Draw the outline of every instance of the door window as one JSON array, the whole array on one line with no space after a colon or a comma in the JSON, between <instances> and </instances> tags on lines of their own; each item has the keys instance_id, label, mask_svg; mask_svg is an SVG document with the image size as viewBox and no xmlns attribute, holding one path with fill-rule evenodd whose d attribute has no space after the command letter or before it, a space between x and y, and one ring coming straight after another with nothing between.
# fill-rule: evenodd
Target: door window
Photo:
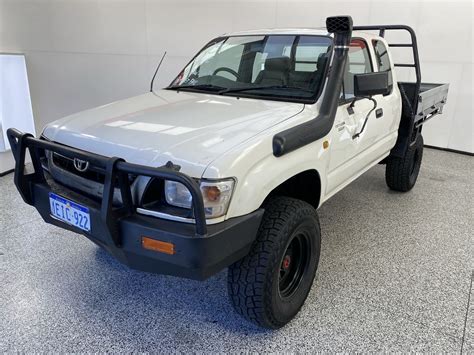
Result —
<instances>
[{"instance_id":1,"label":"door window","mask_svg":"<svg viewBox=\"0 0 474 355\"><path fill-rule=\"evenodd\" d=\"M370 56L367 45L365 41L361 39L352 39L349 49L348 58L344 74L342 94L342 99L345 100L350 99L354 97L354 76L357 74L361 74L373 72Z\"/></svg>"}]
</instances>

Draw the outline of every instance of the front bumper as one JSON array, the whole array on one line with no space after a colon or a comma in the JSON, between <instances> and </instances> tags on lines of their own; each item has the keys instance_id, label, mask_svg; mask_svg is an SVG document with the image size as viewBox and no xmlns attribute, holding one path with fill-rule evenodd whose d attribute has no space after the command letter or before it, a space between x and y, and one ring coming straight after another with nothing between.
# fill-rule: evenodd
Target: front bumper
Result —
<instances>
[{"instance_id":1,"label":"front bumper","mask_svg":"<svg viewBox=\"0 0 474 355\"><path fill-rule=\"evenodd\" d=\"M202 280L218 272L247 254L255 238L263 213L261 209L247 215L235 218L213 225L206 225L203 201L199 188L195 181L186 175L165 167L154 168L128 163L118 158L108 158L39 139L10 128L7 133L16 163L14 181L24 201L36 208L46 222L84 235L89 239L107 250L119 260L132 268L144 271ZM177 181L185 185L190 191L193 197L193 212L196 223L190 224L164 220L137 214L130 193L130 185L126 178L127 173ZM105 180L101 202L76 192L57 183L46 174L41 165L41 157L45 155L45 150L56 152L69 157L87 161L104 170ZM87 232L53 218L50 213L49 191L55 193L89 208L91 223L91 231ZM175 253L170 255L142 248L142 240L143 236L173 244ZM34 169L33 173L25 174L25 156L27 149L30 153ZM113 204L113 195L117 182L120 190L122 203L119 207Z\"/></svg>"}]
</instances>

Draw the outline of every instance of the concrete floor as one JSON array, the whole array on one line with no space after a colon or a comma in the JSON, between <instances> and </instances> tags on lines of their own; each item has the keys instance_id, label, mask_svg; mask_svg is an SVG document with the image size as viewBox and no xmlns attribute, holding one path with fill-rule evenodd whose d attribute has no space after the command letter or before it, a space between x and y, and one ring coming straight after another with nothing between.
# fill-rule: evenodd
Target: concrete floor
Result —
<instances>
[{"instance_id":1,"label":"concrete floor","mask_svg":"<svg viewBox=\"0 0 474 355\"><path fill-rule=\"evenodd\" d=\"M474 263L473 188L474 159L468 156L426 149L422 168L416 188L408 194L391 193L384 183L384 167L377 166L327 202L319 211L323 235L321 260L315 283L308 299L299 316L285 328L278 331L263 331L247 323L234 314L226 296L226 271L202 283L129 270L82 236L45 224L34 210L23 203L12 183L12 174L0 179L0 352L37 352L41 351L70 352L190 351L213 352L242 351L304 352L317 351L388 351L457 352L474 353L474 297L472 289Z\"/></svg>"}]
</instances>

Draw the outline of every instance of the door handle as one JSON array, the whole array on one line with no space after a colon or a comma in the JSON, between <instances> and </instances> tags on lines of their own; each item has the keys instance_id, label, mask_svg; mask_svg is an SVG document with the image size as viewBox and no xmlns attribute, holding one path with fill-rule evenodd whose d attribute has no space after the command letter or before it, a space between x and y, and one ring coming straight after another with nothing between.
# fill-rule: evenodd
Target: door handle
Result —
<instances>
[{"instance_id":1,"label":"door handle","mask_svg":"<svg viewBox=\"0 0 474 355\"><path fill-rule=\"evenodd\" d=\"M379 118L383 116L383 110L384 109L380 108L376 110L376 118Z\"/></svg>"}]
</instances>

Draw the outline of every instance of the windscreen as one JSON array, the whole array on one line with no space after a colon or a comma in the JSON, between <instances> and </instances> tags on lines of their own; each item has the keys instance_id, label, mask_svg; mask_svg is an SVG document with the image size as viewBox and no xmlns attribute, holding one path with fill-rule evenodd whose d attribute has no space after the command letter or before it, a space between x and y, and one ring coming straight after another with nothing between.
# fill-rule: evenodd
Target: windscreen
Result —
<instances>
[{"instance_id":1,"label":"windscreen","mask_svg":"<svg viewBox=\"0 0 474 355\"><path fill-rule=\"evenodd\" d=\"M253 35L251 36L235 36L219 38L209 44L185 67L168 88L175 89L216 93L223 95L237 95L249 97L281 99L290 101L315 100L323 83L332 46L332 38L324 36L294 35Z\"/></svg>"}]
</instances>

